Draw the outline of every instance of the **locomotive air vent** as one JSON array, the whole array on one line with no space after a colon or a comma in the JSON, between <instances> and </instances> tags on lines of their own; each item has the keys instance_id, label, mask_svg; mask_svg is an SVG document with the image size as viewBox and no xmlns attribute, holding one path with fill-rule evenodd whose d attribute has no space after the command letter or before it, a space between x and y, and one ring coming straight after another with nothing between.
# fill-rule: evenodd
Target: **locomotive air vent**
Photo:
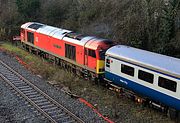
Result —
<instances>
[{"instance_id":1,"label":"locomotive air vent","mask_svg":"<svg viewBox=\"0 0 180 123\"><path fill-rule=\"evenodd\" d=\"M84 35L78 33L72 32L65 35L65 37L68 37L74 39L79 40L79 41L85 37Z\"/></svg>"},{"instance_id":2,"label":"locomotive air vent","mask_svg":"<svg viewBox=\"0 0 180 123\"><path fill-rule=\"evenodd\" d=\"M28 28L35 29L36 30L43 26L44 25L38 24L32 24L28 26Z\"/></svg>"}]
</instances>

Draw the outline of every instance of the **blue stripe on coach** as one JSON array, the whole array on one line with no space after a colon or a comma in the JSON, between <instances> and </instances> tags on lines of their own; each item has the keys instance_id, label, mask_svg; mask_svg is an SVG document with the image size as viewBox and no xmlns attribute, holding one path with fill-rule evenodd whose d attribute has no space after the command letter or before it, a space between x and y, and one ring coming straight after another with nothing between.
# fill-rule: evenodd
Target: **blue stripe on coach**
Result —
<instances>
[{"instance_id":1,"label":"blue stripe on coach","mask_svg":"<svg viewBox=\"0 0 180 123\"><path fill-rule=\"evenodd\" d=\"M105 78L113 82L114 84L122 86L126 88L134 91L135 92L140 94L153 100L158 101L166 105L174 108L178 110L180 110L180 100L175 98L162 93L162 92L157 91L141 85L132 81L122 77L109 72L105 71Z\"/></svg>"}]
</instances>

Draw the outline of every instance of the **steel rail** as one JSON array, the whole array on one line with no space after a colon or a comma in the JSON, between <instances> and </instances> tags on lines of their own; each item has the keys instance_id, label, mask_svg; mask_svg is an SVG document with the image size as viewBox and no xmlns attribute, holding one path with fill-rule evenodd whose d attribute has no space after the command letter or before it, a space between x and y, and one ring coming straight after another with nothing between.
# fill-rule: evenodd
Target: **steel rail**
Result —
<instances>
[{"instance_id":1,"label":"steel rail","mask_svg":"<svg viewBox=\"0 0 180 123\"><path fill-rule=\"evenodd\" d=\"M74 122L83 123L85 122L71 112L66 108L53 99L48 95L41 90L17 72L0 60L0 68L1 66L0 73L0 77L5 81L17 92L24 98L33 106L42 114L49 120L53 123L58 123L58 120L63 119L61 116L65 114L66 117L63 118L69 117L67 118L71 119L69 122L73 122L72 121L72 118ZM55 111L54 115L50 114ZM36 99L41 98L42 100L38 100ZM55 110L50 110L51 108ZM51 113L49 112L48 111L48 110L52 112ZM4 70L2 69L4 66ZM45 101L41 101L44 99ZM49 109L46 107L50 107ZM68 121L65 122L69 123L68 122ZM9 75L9 79L8 77ZM59 118L61 119L58 119Z\"/></svg>"}]
</instances>

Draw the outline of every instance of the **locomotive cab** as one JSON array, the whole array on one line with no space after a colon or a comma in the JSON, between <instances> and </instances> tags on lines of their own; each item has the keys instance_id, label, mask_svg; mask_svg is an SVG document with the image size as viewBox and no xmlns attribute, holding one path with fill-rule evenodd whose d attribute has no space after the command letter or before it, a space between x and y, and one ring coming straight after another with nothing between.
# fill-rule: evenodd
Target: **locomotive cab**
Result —
<instances>
[{"instance_id":1,"label":"locomotive cab","mask_svg":"<svg viewBox=\"0 0 180 123\"><path fill-rule=\"evenodd\" d=\"M84 58L87 60L85 60L85 64L90 68L95 69L96 73L96 74L101 75L105 74L104 73L105 63L104 59L105 61L105 54L106 50L112 46L113 44L113 42L109 40L103 39L95 38L91 40L85 45L86 50L87 49L89 50L87 51L89 56Z\"/></svg>"}]
</instances>

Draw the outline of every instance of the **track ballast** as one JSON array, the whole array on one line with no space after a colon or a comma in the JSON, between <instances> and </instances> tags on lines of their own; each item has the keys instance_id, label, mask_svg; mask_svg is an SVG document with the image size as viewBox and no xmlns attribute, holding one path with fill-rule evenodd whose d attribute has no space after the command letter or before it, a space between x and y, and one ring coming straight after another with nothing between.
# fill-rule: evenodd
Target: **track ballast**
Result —
<instances>
[{"instance_id":1,"label":"track ballast","mask_svg":"<svg viewBox=\"0 0 180 123\"><path fill-rule=\"evenodd\" d=\"M83 123L85 122L71 112L56 101L50 97L45 93L38 88L25 78L15 71L10 67L0 60L0 77L5 80L6 83L16 92L22 97L32 106L46 118L51 122L56 123Z\"/></svg>"}]
</instances>

